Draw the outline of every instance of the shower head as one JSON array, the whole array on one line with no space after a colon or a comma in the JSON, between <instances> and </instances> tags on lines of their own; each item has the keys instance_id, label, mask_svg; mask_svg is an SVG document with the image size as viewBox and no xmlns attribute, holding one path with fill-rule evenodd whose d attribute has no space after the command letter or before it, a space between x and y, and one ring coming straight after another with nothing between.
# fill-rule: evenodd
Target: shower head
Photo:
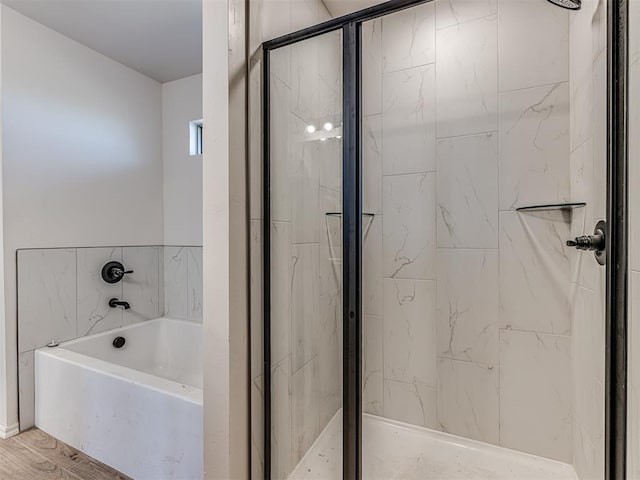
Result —
<instances>
[{"instance_id":1,"label":"shower head","mask_svg":"<svg viewBox=\"0 0 640 480\"><path fill-rule=\"evenodd\" d=\"M581 0L547 0L551 3L560 7L572 10L579 10L581 7Z\"/></svg>"}]
</instances>

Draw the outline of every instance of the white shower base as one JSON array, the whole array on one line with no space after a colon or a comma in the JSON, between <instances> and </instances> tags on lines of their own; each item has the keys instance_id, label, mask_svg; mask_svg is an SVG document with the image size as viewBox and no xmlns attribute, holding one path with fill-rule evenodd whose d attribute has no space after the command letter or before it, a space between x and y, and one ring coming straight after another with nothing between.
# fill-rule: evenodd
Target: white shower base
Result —
<instances>
[{"instance_id":1,"label":"white shower base","mask_svg":"<svg viewBox=\"0 0 640 480\"><path fill-rule=\"evenodd\" d=\"M363 479L368 480L398 479L411 480L578 480L573 468L567 464L448 434L365 414L363 420ZM321 479L341 479L341 416L338 412L291 474L290 480Z\"/></svg>"}]
</instances>

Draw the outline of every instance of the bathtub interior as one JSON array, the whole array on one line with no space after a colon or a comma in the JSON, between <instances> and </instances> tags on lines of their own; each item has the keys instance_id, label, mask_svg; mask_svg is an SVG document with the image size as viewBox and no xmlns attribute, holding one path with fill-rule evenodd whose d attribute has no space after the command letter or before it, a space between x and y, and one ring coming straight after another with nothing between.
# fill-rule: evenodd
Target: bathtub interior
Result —
<instances>
[{"instance_id":1,"label":"bathtub interior","mask_svg":"<svg viewBox=\"0 0 640 480\"><path fill-rule=\"evenodd\" d=\"M196 388L202 389L203 377L201 324L165 317L109 331L62 344L60 348L98 359L110 363L133 369ZM112 344L117 337L122 337L126 340L123 347L117 348Z\"/></svg>"}]
</instances>

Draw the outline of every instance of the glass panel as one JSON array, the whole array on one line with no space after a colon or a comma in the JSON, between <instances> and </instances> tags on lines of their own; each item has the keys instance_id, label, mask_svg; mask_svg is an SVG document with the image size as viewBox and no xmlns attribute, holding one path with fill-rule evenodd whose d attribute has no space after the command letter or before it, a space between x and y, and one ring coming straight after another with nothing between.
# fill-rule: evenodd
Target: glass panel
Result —
<instances>
[{"instance_id":1,"label":"glass panel","mask_svg":"<svg viewBox=\"0 0 640 480\"><path fill-rule=\"evenodd\" d=\"M341 478L342 323L342 32L338 31L271 52L270 104L271 172L271 338L272 384L271 406L272 424L271 444L272 479L297 478L321 466L330 470L323 478Z\"/></svg>"},{"instance_id":2,"label":"glass panel","mask_svg":"<svg viewBox=\"0 0 640 480\"><path fill-rule=\"evenodd\" d=\"M546 1L501 0L497 2L453 2L429 3L363 24L363 211L374 215L363 219L363 470L365 478L477 478L514 479L553 479L603 478L604 360L604 271L591 254L567 247L567 239L592 233L596 222L604 217L606 192L606 66L604 8L601 3L583 1L583 10L571 12ZM543 204L550 208L518 209Z\"/></svg>"}]
</instances>

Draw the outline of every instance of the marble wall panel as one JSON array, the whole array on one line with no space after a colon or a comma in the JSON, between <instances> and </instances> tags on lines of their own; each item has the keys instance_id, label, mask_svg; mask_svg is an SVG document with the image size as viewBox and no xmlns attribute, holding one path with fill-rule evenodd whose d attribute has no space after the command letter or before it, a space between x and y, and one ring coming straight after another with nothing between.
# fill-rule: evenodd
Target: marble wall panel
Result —
<instances>
[{"instance_id":1,"label":"marble wall panel","mask_svg":"<svg viewBox=\"0 0 640 480\"><path fill-rule=\"evenodd\" d=\"M500 383L499 370L497 366L479 364L440 358L438 364L437 408L438 416L438 424L442 430L457 435L494 444L498 444L499 434L499 403Z\"/></svg>"},{"instance_id":2,"label":"marble wall panel","mask_svg":"<svg viewBox=\"0 0 640 480\"><path fill-rule=\"evenodd\" d=\"M437 149L438 166L437 177L437 219L438 247L477 248L498 248L498 136L494 133L480 135L459 137L438 140Z\"/></svg>"},{"instance_id":3,"label":"marble wall panel","mask_svg":"<svg viewBox=\"0 0 640 480\"><path fill-rule=\"evenodd\" d=\"M436 176L434 172L427 174L383 176L383 272L385 277L394 278L436 279Z\"/></svg>"},{"instance_id":4,"label":"marble wall panel","mask_svg":"<svg viewBox=\"0 0 640 480\"><path fill-rule=\"evenodd\" d=\"M502 446L566 462L572 462L572 408L571 337L564 336L501 330L500 399L500 442Z\"/></svg>"},{"instance_id":5,"label":"marble wall panel","mask_svg":"<svg viewBox=\"0 0 640 480\"><path fill-rule=\"evenodd\" d=\"M498 250L482 250L438 249L438 276L437 351L439 356L465 361L494 365L499 365L499 257Z\"/></svg>"}]
</instances>

